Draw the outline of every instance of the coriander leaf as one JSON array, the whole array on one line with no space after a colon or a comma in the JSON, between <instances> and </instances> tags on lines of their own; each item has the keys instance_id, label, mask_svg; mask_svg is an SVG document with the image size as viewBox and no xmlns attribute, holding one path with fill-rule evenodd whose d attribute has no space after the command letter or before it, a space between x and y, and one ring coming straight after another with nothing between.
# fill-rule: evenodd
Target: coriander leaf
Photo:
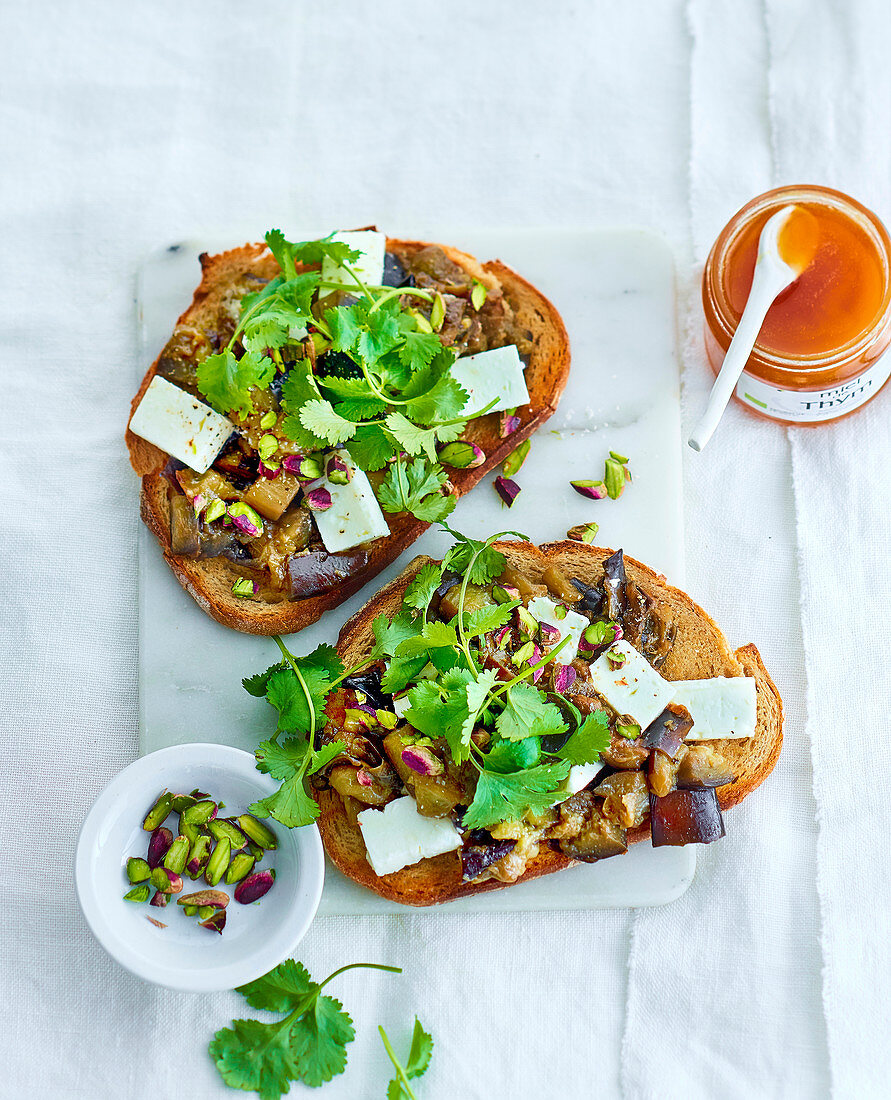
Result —
<instances>
[{"instance_id":1,"label":"coriander leaf","mask_svg":"<svg viewBox=\"0 0 891 1100\"><path fill-rule=\"evenodd\" d=\"M307 757L310 752L309 743L303 738L290 738L280 743L268 740L261 742L255 752L258 770L280 780L290 779L298 771L302 772L307 763Z\"/></svg>"},{"instance_id":2,"label":"coriander leaf","mask_svg":"<svg viewBox=\"0 0 891 1100\"><path fill-rule=\"evenodd\" d=\"M310 664L304 657L295 662L303 679L303 684L290 666L272 673L267 682L266 696L269 703L280 712L278 730L286 733L307 732L321 727L325 704L332 679L331 669Z\"/></svg>"},{"instance_id":3,"label":"coriander leaf","mask_svg":"<svg viewBox=\"0 0 891 1100\"><path fill-rule=\"evenodd\" d=\"M324 316L332 337L332 345L335 351L348 352L353 349L359 337L361 330L356 308L352 306L340 306L333 309L326 310Z\"/></svg>"},{"instance_id":4,"label":"coriander leaf","mask_svg":"<svg viewBox=\"0 0 891 1100\"><path fill-rule=\"evenodd\" d=\"M308 995L315 995L320 987L312 982L310 975L302 964L292 959L286 959L271 971L258 979L236 988L236 992L242 995L252 1007L272 1012L285 1013L290 1012L303 1003Z\"/></svg>"},{"instance_id":5,"label":"coriander leaf","mask_svg":"<svg viewBox=\"0 0 891 1100\"><path fill-rule=\"evenodd\" d=\"M427 656L424 654L418 657L406 658L393 658L381 679L382 689L389 693L400 691L410 684L427 664Z\"/></svg>"},{"instance_id":6,"label":"coriander leaf","mask_svg":"<svg viewBox=\"0 0 891 1100\"><path fill-rule=\"evenodd\" d=\"M245 327L241 335L242 344L252 352L258 355L263 354L267 348L280 348L289 341L290 320L285 316L277 311L271 314L263 313L251 318Z\"/></svg>"},{"instance_id":7,"label":"coriander leaf","mask_svg":"<svg viewBox=\"0 0 891 1100\"><path fill-rule=\"evenodd\" d=\"M263 672L242 679L242 685L248 693L255 697L261 698L265 697L268 682L272 675L277 672L288 667L285 662L281 662L272 666Z\"/></svg>"},{"instance_id":8,"label":"coriander leaf","mask_svg":"<svg viewBox=\"0 0 891 1100\"><path fill-rule=\"evenodd\" d=\"M542 753L540 739L534 736L530 736L520 741L508 741L498 738L486 754L485 759L485 766L487 770L500 773L511 773L537 765L540 761Z\"/></svg>"},{"instance_id":9,"label":"coriander leaf","mask_svg":"<svg viewBox=\"0 0 891 1100\"><path fill-rule=\"evenodd\" d=\"M443 424L435 424L433 427L438 442L445 443L454 442L462 437L467 426L466 422L458 422L450 423L448 422Z\"/></svg>"},{"instance_id":10,"label":"coriander leaf","mask_svg":"<svg viewBox=\"0 0 891 1100\"><path fill-rule=\"evenodd\" d=\"M554 764L542 765L507 774L494 773L484 769L479 777L473 801L464 816L462 824L466 828L488 828L503 821L521 819L527 812L540 813L551 807L555 793L567 775L570 767L568 761Z\"/></svg>"},{"instance_id":11,"label":"coriander leaf","mask_svg":"<svg viewBox=\"0 0 891 1100\"><path fill-rule=\"evenodd\" d=\"M451 348L446 348L440 345L436 353L426 365L415 367L403 388L403 397L409 399L418 397L426 393L441 379L445 376L455 362L455 351ZM433 336L438 341L438 337Z\"/></svg>"},{"instance_id":12,"label":"coriander leaf","mask_svg":"<svg viewBox=\"0 0 891 1100\"><path fill-rule=\"evenodd\" d=\"M439 491L448 478L443 467L428 464L424 458L417 458L409 464L397 459L391 466L377 491L378 500L384 510L390 512L410 512L429 523L446 517L453 509L456 502L454 497L444 497Z\"/></svg>"},{"instance_id":13,"label":"coriander leaf","mask_svg":"<svg viewBox=\"0 0 891 1100\"><path fill-rule=\"evenodd\" d=\"M376 641L373 651L374 656L385 655L394 656L401 643L420 634L424 626L423 620L413 618L404 608L391 621L384 615L379 615L373 620L372 627Z\"/></svg>"},{"instance_id":14,"label":"coriander leaf","mask_svg":"<svg viewBox=\"0 0 891 1100\"><path fill-rule=\"evenodd\" d=\"M294 276L295 272L292 247L280 229L272 229L265 234L266 243L286 277Z\"/></svg>"},{"instance_id":15,"label":"coriander leaf","mask_svg":"<svg viewBox=\"0 0 891 1100\"><path fill-rule=\"evenodd\" d=\"M435 620L424 622L420 633L401 642L397 648L395 655L401 657L411 657L419 655L435 648L458 645L455 625Z\"/></svg>"},{"instance_id":16,"label":"coriander leaf","mask_svg":"<svg viewBox=\"0 0 891 1100\"><path fill-rule=\"evenodd\" d=\"M240 359L236 359L231 350L227 349L205 359L197 368L198 388L216 410L225 414L231 413L242 419L253 411L254 405L250 392L253 387L266 388L274 377L276 368L272 360L249 351L245 352Z\"/></svg>"},{"instance_id":17,"label":"coriander leaf","mask_svg":"<svg viewBox=\"0 0 891 1100\"><path fill-rule=\"evenodd\" d=\"M278 1024L265 1024L255 1020L232 1020L232 1028L219 1029L209 1046L209 1053L225 1083L230 1087L259 1093L261 1100L276 1100L289 1090L290 1083L294 1078L292 1067L293 1057L289 1042L290 1034L288 1028L280 1029Z\"/></svg>"},{"instance_id":18,"label":"coriander leaf","mask_svg":"<svg viewBox=\"0 0 891 1100\"><path fill-rule=\"evenodd\" d=\"M282 385L281 400L282 407L288 412L296 416L304 405L310 401L321 398L316 380L310 370L308 361L303 360L290 369L285 377Z\"/></svg>"},{"instance_id":19,"label":"coriander leaf","mask_svg":"<svg viewBox=\"0 0 891 1100\"><path fill-rule=\"evenodd\" d=\"M500 575L507 563L503 554L485 543L473 540L447 527L446 530L457 540L446 554L443 562L444 568L462 574L466 572L472 559L476 556L469 574L470 583L485 585ZM503 532L507 534L515 532Z\"/></svg>"},{"instance_id":20,"label":"coriander leaf","mask_svg":"<svg viewBox=\"0 0 891 1100\"><path fill-rule=\"evenodd\" d=\"M326 743L317 750L313 751L311 760L306 771L307 777L320 771L339 755L346 751L346 746L342 741L336 740L335 741Z\"/></svg>"},{"instance_id":21,"label":"coriander leaf","mask_svg":"<svg viewBox=\"0 0 891 1100\"><path fill-rule=\"evenodd\" d=\"M338 403L336 410L339 415L355 424L362 420L372 419L387 412L389 407L385 402L373 397L366 397L362 398L347 398Z\"/></svg>"},{"instance_id":22,"label":"coriander leaf","mask_svg":"<svg viewBox=\"0 0 891 1100\"><path fill-rule=\"evenodd\" d=\"M559 757L573 764L585 764L598 762L601 754L610 744L610 734L607 714L603 711L598 711L587 716L583 724L576 730L559 751Z\"/></svg>"},{"instance_id":23,"label":"coriander leaf","mask_svg":"<svg viewBox=\"0 0 891 1100\"><path fill-rule=\"evenodd\" d=\"M530 684L520 682L508 689L504 697L506 702L505 709L498 717L496 725L499 734L507 740L516 741L533 735L538 737L563 733L568 729L558 708L553 704L546 701L539 690Z\"/></svg>"},{"instance_id":24,"label":"coriander leaf","mask_svg":"<svg viewBox=\"0 0 891 1100\"><path fill-rule=\"evenodd\" d=\"M400 334L396 315L399 311L398 299L394 298L372 313L368 313L362 330L359 335L357 345L360 355L368 362L373 362L395 346Z\"/></svg>"},{"instance_id":25,"label":"coriander leaf","mask_svg":"<svg viewBox=\"0 0 891 1100\"><path fill-rule=\"evenodd\" d=\"M426 1072L432 1056L433 1048L432 1036L424 1030L416 1017L409 1056L404 1067L400 1062L383 1027L378 1028L388 1056L396 1071L396 1076L389 1082L387 1090L387 1100L412 1100L415 1095L408 1084L409 1080L422 1076Z\"/></svg>"},{"instance_id":26,"label":"coriander leaf","mask_svg":"<svg viewBox=\"0 0 891 1100\"><path fill-rule=\"evenodd\" d=\"M440 522L449 516L457 504L457 497L453 495L432 495L425 498L414 506L413 513L417 518L427 523Z\"/></svg>"},{"instance_id":27,"label":"coriander leaf","mask_svg":"<svg viewBox=\"0 0 891 1100\"><path fill-rule=\"evenodd\" d=\"M333 372L314 376L317 383L320 387L330 391L339 398L349 398L368 397L372 396L366 379L362 376L349 375L345 376ZM347 367L339 369L350 369Z\"/></svg>"},{"instance_id":28,"label":"coriander leaf","mask_svg":"<svg viewBox=\"0 0 891 1100\"><path fill-rule=\"evenodd\" d=\"M405 334L405 341L398 349L399 358L404 365L416 371L429 365L442 350L443 346L438 336L433 333L424 333L416 331L410 331Z\"/></svg>"},{"instance_id":29,"label":"coriander leaf","mask_svg":"<svg viewBox=\"0 0 891 1100\"><path fill-rule=\"evenodd\" d=\"M443 572L441 565L431 562L423 565L409 585L403 598L403 605L421 611L425 611L442 580Z\"/></svg>"},{"instance_id":30,"label":"coriander leaf","mask_svg":"<svg viewBox=\"0 0 891 1100\"><path fill-rule=\"evenodd\" d=\"M519 600L511 603L486 605L466 614L465 634L469 638L484 634L507 624L511 617L513 610L520 605Z\"/></svg>"},{"instance_id":31,"label":"coriander leaf","mask_svg":"<svg viewBox=\"0 0 891 1100\"><path fill-rule=\"evenodd\" d=\"M322 399L318 399L309 402L302 407L299 413L299 418L301 425L314 435L335 446L343 443L355 433L355 425L342 417L336 412L330 402Z\"/></svg>"},{"instance_id":32,"label":"coriander leaf","mask_svg":"<svg viewBox=\"0 0 891 1100\"><path fill-rule=\"evenodd\" d=\"M340 1002L330 996L318 996L313 1007L295 1020L291 1027L290 1037L291 1065L295 1075L308 1085L316 1088L344 1071L347 1059L345 1046L356 1037L351 1019Z\"/></svg>"},{"instance_id":33,"label":"coriander leaf","mask_svg":"<svg viewBox=\"0 0 891 1100\"><path fill-rule=\"evenodd\" d=\"M352 249L345 242L333 240L333 234L321 239L294 243L288 241L279 229L272 229L266 235L266 240L271 252L286 276L293 277L296 264L312 265L319 264L326 256L339 265L357 260L360 254L358 250Z\"/></svg>"},{"instance_id":34,"label":"coriander leaf","mask_svg":"<svg viewBox=\"0 0 891 1100\"><path fill-rule=\"evenodd\" d=\"M415 1078L424 1074L429 1066L433 1051L433 1040L431 1035L424 1030L419 1020L416 1017L409 1056L405 1068L408 1078Z\"/></svg>"},{"instance_id":35,"label":"coriander leaf","mask_svg":"<svg viewBox=\"0 0 891 1100\"><path fill-rule=\"evenodd\" d=\"M410 689L408 696L410 707L406 714L406 719L417 731L432 737L445 736L454 755L456 750L460 756L463 740L462 728L468 717L469 712L466 691L467 686L474 678L468 670L455 668L446 673L441 686L430 680L425 680Z\"/></svg>"},{"instance_id":36,"label":"coriander leaf","mask_svg":"<svg viewBox=\"0 0 891 1100\"><path fill-rule=\"evenodd\" d=\"M439 381L426 393L411 400L405 409L411 419L427 425L432 425L439 421L457 417L467 403L468 394L454 378L444 377ZM441 425L442 434L447 426L449 434L457 427L459 436L466 426L466 422L460 425Z\"/></svg>"},{"instance_id":37,"label":"coriander leaf","mask_svg":"<svg viewBox=\"0 0 891 1100\"><path fill-rule=\"evenodd\" d=\"M423 450L432 464L436 461L436 429L425 429L415 424L404 416L401 412L393 412L385 420L387 429L399 445L410 455L417 455Z\"/></svg>"},{"instance_id":38,"label":"coriander leaf","mask_svg":"<svg viewBox=\"0 0 891 1100\"><path fill-rule=\"evenodd\" d=\"M497 679L497 672L493 670L487 670L480 673L476 679L467 683L465 690L468 713L462 724L460 735L460 743L455 745L450 743L453 757L458 764L469 758L471 737L480 714Z\"/></svg>"},{"instance_id":39,"label":"coriander leaf","mask_svg":"<svg viewBox=\"0 0 891 1100\"><path fill-rule=\"evenodd\" d=\"M276 291L276 297L292 308L299 315L294 319L298 323L309 324L315 322L312 313L313 296L319 287L320 277L317 272L306 272L294 276L281 284Z\"/></svg>"},{"instance_id":40,"label":"coriander leaf","mask_svg":"<svg viewBox=\"0 0 891 1100\"><path fill-rule=\"evenodd\" d=\"M249 811L259 817L271 816L289 828L309 824L317 819L319 812L317 804L304 788L304 778L313 756L307 741L302 739L289 739L281 744L269 741L262 742L255 751L258 770L268 773L282 782L279 790L250 806Z\"/></svg>"},{"instance_id":41,"label":"coriander leaf","mask_svg":"<svg viewBox=\"0 0 891 1100\"><path fill-rule=\"evenodd\" d=\"M359 424L354 436L345 444L345 448L359 467L366 471L376 471L384 468L394 453L394 446L391 439L384 430L382 425L374 424Z\"/></svg>"}]
</instances>

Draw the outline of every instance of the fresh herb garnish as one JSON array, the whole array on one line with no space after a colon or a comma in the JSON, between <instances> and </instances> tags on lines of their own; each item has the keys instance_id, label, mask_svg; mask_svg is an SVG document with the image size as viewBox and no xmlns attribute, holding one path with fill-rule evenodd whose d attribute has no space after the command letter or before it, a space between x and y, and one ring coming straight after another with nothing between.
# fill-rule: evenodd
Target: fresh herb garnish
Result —
<instances>
[{"instance_id":1,"label":"fresh herb garnish","mask_svg":"<svg viewBox=\"0 0 891 1100\"><path fill-rule=\"evenodd\" d=\"M344 1071L347 1059L346 1047L355 1037L352 1021L339 1001L320 992L336 976L350 969L365 968L401 973L401 968L376 964L357 963L340 968L320 983L313 982L307 970L298 962L288 958L267 975L236 989L253 1008L284 1015L283 1019L269 1023L248 1019L232 1020L232 1027L219 1030L209 1045L209 1053L225 1083L230 1087L259 1093L261 1100L278 1100L296 1080L316 1088Z\"/></svg>"},{"instance_id":2,"label":"fresh herb garnish","mask_svg":"<svg viewBox=\"0 0 891 1100\"><path fill-rule=\"evenodd\" d=\"M433 1040L431 1035L425 1031L416 1016L410 1050L405 1065L400 1062L383 1027L379 1026L379 1032L386 1051L396 1071L396 1076L389 1082L387 1090L387 1100L418 1100L409 1082L423 1075L429 1066L433 1050Z\"/></svg>"},{"instance_id":3,"label":"fresh herb garnish","mask_svg":"<svg viewBox=\"0 0 891 1100\"><path fill-rule=\"evenodd\" d=\"M279 230L271 230L265 238L282 272L259 291L242 297L240 319L227 346L204 360L197 369L198 388L215 409L243 421L256 412L255 396L279 375L285 375L280 400L283 413L280 430L287 439L310 452L343 446L364 471L389 470L376 492L381 506L390 513L407 512L426 522L442 521L455 507L455 497L446 491L447 474L437 459L437 448L460 439L467 425L461 414L469 395L451 373L457 352L443 345L434 330L441 326L442 296L426 289L364 285L352 265L361 253L332 238L295 243L287 241ZM324 260L331 260L352 284L331 283L324 279ZM321 311L318 305L333 290L350 290L349 300ZM475 310L485 302L485 287L476 282L471 296ZM432 311L429 321L417 307L426 304ZM336 359L339 369L327 370L326 359ZM312 355L302 345L312 338Z\"/></svg>"},{"instance_id":4,"label":"fresh herb garnish","mask_svg":"<svg viewBox=\"0 0 891 1100\"><path fill-rule=\"evenodd\" d=\"M342 742L318 740L325 724L325 700L346 677L383 658L386 665L380 680L385 693L407 690L406 720L419 735L445 739L456 764L468 763L478 772L475 793L463 820L466 827L485 827L547 808L558 798L571 765L595 763L611 741L607 715L599 712L585 717L562 695L560 706L535 684L541 670L558 660L569 639L568 633L544 653L531 637L513 653L515 676L499 680L497 670L484 667L484 641L519 616L522 630L536 634L539 624L507 589L501 589L505 601L465 609L468 587L489 585L505 571L506 556L492 544L506 535L526 536L505 531L480 542L447 528L456 540L440 564L423 563L406 589L402 610L391 620L379 615L373 622L375 644L358 666L346 671L332 647L321 646L306 658L295 658L276 637L285 660L243 683L250 693L267 699L279 713L276 734L256 750L258 767L282 781L281 789L250 808L257 816L272 816L288 826L310 823L319 813L304 783L343 750ZM458 588L456 616L448 622L426 617L431 601L447 572ZM569 735L559 750L544 751L541 739ZM297 735L278 743L279 734ZM609 623L602 630L615 634Z\"/></svg>"}]
</instances>

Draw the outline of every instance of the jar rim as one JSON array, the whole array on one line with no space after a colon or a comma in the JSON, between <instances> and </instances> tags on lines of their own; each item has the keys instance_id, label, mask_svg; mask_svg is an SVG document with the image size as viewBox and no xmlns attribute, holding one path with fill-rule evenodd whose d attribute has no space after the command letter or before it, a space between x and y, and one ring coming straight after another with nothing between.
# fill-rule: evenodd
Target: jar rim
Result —
<instances>
[{"instance_id":1,"label":"jar rim","mask_svg":"<svg viewBox=\"0 0 891 1100\"><path fill-rule=\"evenodd\" d=\"M831 370L863 353L891 323L891 239L885 226L875 213L845 193L816 184L798 184L775 188L755 197L738 210L725 225L710 251L703 274L703 293L708 321L709 312L729 345L739 320L731 315L722 277L725 262L731 248L752 219L767 209L796 201L818 203L840 210L864 229L873 242L882 264L884 279L884 292L881 304L873 320L852 340L825 353L791 356L771 351L756 342L751 357L776 371L788 371L800 374L803 367L810 371Z\"/></svg>"}]
</instances>

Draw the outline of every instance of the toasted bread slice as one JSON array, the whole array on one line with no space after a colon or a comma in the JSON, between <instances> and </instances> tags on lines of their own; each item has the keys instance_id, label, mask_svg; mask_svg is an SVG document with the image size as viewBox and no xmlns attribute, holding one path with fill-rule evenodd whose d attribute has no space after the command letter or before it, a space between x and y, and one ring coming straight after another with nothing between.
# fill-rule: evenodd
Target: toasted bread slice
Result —
<instances>
[{"instance_id":1,"label":"toasted bread slice","mask_svg":"<svg viewBox=\"0 0 891 1100\"><path fill-rule=\"evenodd\" d=\"M303 599L267 603L241 600L231 592L234 574L224 559L194 560L176 556L170 549L168 486L162 473L169 456L127 430L126 438L133 467L142 478L141 517L160 543L165 559L182 586L207 613L222 624L244 632L263 635L293 633L318 620L324 612L338 606L394 560L430 526L409 514L387 515L391 536L371 542L367 566L324 593ZM498 260L484 263L452 247L441 246L450 258L489 287L497 279L515 314L518 329L529 333L531 350L525 374L530 402L518 410L519 428L504 439L500 434L500 414L492 414L470 421L464 437L482 447L487 460L477 468L449 472L456 495L463 496L554 413L568 377L570 354L567 333L557 309L534 286ZM220 314L238 307L232 289L252 275L266 280L278 274L278 266L264 244L250 244L215 256L201 255L202 279L189 306L177 323L213 329ZM426 243L388 239L387 249L407 255L430 246ZM160 355L147 373L132 403L131 416L157 369Z\"/></svg>"},{"instance_id":2,"label":"toasted bread slice","mask_svg":"<svg viewBox=\"0 0 891 1100\"><path fill-rule=\"evenodd\" d=\"M668 680L747 675L755 678L757 691L757 725L754 737L713 742L733 766L735 781L717 789L722 810L735 805L764 781L776 763L782 744L782 702L755 646L750 644L733 652L715 622L685 594L643 564L625 556L626 574L663 608L678 627L675 642L660 672ZM379 878L368 863L360 828L349 819L340 796L332 790L316 792L321 811L319 826L325 849L338 868L347 876L385 898L413 906L427 906L512 885L494 880L477 883L462 883L459 853L454 852L425 860ZM603 578L602 561L614 552L568 540L536 547L524 542L495 543L510 563L537 582L549 564L557 564L567 575L593 585ZM359 662L374 647L373 621L380 613L392 619L400 609L407 584L429 558L418 557L341 628L337 649L348 668ZM571 866L575 862L559 851L543 845L518 882L527 881ZM628 833L630 843L649 837L649 822Z\"/></svg>"}]
</instances>

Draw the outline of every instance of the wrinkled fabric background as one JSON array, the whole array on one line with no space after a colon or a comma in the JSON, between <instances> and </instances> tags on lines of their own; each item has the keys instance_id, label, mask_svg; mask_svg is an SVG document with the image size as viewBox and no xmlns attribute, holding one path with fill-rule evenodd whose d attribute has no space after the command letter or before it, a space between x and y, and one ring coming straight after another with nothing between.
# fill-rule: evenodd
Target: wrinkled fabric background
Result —
<instances>
[{"instance_id":1,"label":"wrinkled fabric background","mask_svg":"<svg viewBox=\"0 0 891 1100\"><path fill-rule=\"evenodd\" d=\"M381 225L395 235L436 238L441 225L590 227L637 223L661 230L677 253L685 425L697 416L711 381L701 350L698 276L710 243L729 216L752 195L783 182L820 182L847 189L891 221L890 10L881 0L697 0L631 4L456 1L446 6L266 1L254 5L34 1L0 5L0 370L4 431L0 440L4 545L0 727L3 732L0 940L0 1096L102 1098L228 1096L205 1052L211 1034L245 1009L237 995L181 996L138 982L109 959L88 932L72 893L72 857L78 826L100 789L136 755L136 486L121 439L136 375L133 278L140 259L160 243L203 233L256 234L273 224ZM700 852L698 876L685 897L661 910L467 917L438 913L317 920L298 952L316 978L351 960L402 964L403 977L351 972L334 989L357 1023L346 1074L325 1088L325 1098L382 1096L390 1073L375 1025L404 1047L415 1013L435 1035L436 1052L418 1097L748 1097L885 1096L891 1064L883 1010L891 968L885 841L891 818L878 781L891 695L883 628L891 612L891 388L854 418L832 427L788 431L732 408L706 454L685 456L687 586L737 644L756 640L787 704L786 747L771 781L730 816L726 841Z\"/></svg>"}]
</instances>

